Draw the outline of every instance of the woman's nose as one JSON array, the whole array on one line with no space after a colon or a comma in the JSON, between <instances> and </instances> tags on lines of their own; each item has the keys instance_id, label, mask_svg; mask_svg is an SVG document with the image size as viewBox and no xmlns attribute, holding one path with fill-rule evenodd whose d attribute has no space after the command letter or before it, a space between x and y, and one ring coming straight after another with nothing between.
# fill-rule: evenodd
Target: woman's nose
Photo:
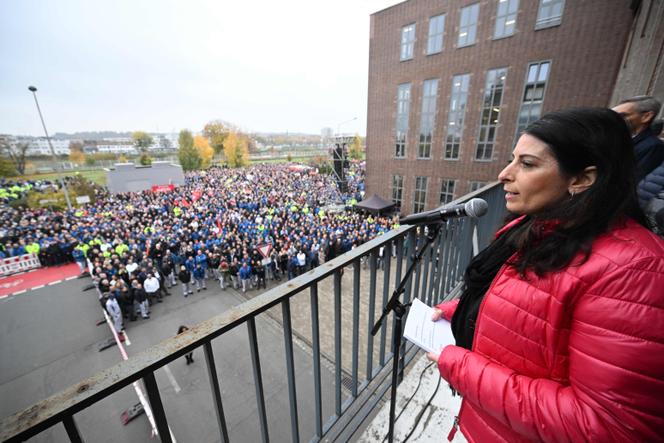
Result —
<instances>
[{"instance_id":1,"label":"woman's nose","mask_svg":"<svg viewBox=\"0 0 664 443\"><path fill-rule=\"evenodd\" d=\"M511 176L510 172L511 168L511 163L507 163L509 164L499 173L498 178L499 182L504 182L509 181Z\"/></svg>"}]
</instances>

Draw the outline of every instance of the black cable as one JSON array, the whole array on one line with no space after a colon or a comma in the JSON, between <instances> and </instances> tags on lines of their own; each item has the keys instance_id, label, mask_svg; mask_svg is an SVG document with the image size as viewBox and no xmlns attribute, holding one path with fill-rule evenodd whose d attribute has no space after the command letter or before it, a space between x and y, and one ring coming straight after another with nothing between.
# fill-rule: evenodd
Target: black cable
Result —
<instances>
[{"instance_id":1,"label":"black cable","mask_svg":"<svg viewBox=\"0 0 664 443\"><path fill-rule=\"evenodd\" d=\"M424 368L419 377L418 383L415 390L409 398L406 403L402 409L395 418L395 423L406 409L411 400L413 399L420 387L422 379L425 373L435 362L431 362ZM387 441L388 434L386 434L382 441L383 442ZM429 404L431 401L429 399ZM440 378L439 381L440 384ZM419 423L419 417L418 420ZM417 422L416 425L417 427Z\"/></svg>"},{"instance_id":2,"label":"black cable","mask_svg":"<svg viewBox=\"0 0 664 443\"><path fill-rule=\"evenodd\" d=\"M412 435L419 424L420 421L425 412L431 404L431 403L437 392L439 388L442 377L438 377L438 382L436 388L426 404L423 409L419 413L411 430L404 439L402 443L407 442Z\"/></svg>"}]
</instances>

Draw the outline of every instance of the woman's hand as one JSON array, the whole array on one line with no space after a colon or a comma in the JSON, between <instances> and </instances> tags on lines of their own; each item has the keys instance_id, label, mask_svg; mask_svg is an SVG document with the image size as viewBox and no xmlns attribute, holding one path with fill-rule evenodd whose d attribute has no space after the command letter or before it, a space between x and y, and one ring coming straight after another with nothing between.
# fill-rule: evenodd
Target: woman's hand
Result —
<instances>
[{"instance_id":1,"label":"woman's hand","mask_svg":"<svg viewBox=\"0 0 664 443\"><path fill-rule=\"evenodd\" d=\"M428 352L426 355L428 360L437 363L440 356L440 353L432 352Z\"/></svg>"},{"instance_id":2,"label":"woman's hand","mask_svg":"<svg viewBox=\"0 0 664 443\"><path fill-rule=\"evenodd\" d=\"M434 306L432 315L431 320L435 322L441 319L443 315L443 311L440 309Z\"/></svg>"}]
</instances>

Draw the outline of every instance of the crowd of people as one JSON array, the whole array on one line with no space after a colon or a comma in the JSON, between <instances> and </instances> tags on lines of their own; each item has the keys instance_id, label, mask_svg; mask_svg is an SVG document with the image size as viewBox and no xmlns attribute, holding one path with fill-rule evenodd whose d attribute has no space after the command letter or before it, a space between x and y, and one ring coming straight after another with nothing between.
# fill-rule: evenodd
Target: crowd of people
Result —
<instances>
[{"instance_id":1,"label":"crowd of people","mask_svg":"<svg viewBox=\"0 0 664 443\"><path fill-rule=\"evenodd\" d=\"M174 286L179 285L183 296L206 290L212 280L222 288L233 287L244 292L256 288L266 288L266 281L290 279L393 228L394 219L361 214L347 208L333 213L326 210L331 203L338 202L339 196L335 183L330 177L306 168L294 168L290 165L258 165L240 169L213 168L185 174L185 184L172 192L156 193L149 191L111 195L105 189L97 189L95 201L73 211L55 212L45 209L31 210L8 208L0 218L5 248L12 255L29 252L32 245L38 244L45 265L56 265L74 259L84 273L89 267L109 312L115 313L118 331L122 329L122 318L150 317L150 304L162 302ZM356 200L362 186L362 163L352 163L352 180L346 200ZM258 245L267 245L262 250L270 252L264 255L259 252Z\"/></svg>"}]
</instances>

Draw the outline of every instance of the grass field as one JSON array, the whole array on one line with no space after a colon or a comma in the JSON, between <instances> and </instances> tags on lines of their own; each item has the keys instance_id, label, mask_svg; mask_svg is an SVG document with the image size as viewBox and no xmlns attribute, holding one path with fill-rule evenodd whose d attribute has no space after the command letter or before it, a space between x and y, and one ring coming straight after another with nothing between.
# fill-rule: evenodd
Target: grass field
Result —
<instances>
[{"instance_id":1,"label":"grass field","mask_svg":"<svg viewBox=\"0 0 664 443\"><path fill-rule=\"evenodd\" d=\"M105 186L107 181L106 178L106 172L102 170L92 170L88 171L79 171L81 172L66 171L63 175L80 175L87 179L92 181L100 185ZM52 172L50 173L34 174L26 175L20 178L27 180L57 180L59 174Z\"/></svg>"}]
</instances>

